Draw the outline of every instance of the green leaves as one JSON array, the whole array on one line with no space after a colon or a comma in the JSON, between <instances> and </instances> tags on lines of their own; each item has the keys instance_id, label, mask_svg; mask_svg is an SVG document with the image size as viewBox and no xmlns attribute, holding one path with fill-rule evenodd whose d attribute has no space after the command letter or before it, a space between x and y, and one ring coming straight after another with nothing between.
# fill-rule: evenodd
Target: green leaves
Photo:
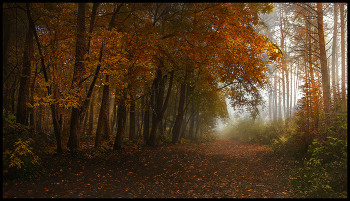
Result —
<instances>
[{"instance_id":1,"label":"green leaves","mask_svg":"<svg viewBox=\"0 0 350 201\"><path fill-rule=\"evenodd\" d=\"M322 142L314 141L308 151L312 158L304 160L304 167L295 169L292 173L293 176L298 178L292 182L300 192L295 192L308 198L313 198L317 197L322 198L337 198L346 197L347 195L346 188L347 190L347 142L344 140L340 140L331 137L327 137L327 142Z\"/></svg>"}]
</instances>

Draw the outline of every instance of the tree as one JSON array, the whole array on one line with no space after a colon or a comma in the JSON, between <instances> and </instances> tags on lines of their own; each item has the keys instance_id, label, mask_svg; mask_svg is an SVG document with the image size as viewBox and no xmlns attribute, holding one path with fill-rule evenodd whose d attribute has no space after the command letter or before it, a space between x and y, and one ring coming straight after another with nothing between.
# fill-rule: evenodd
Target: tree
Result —
<instances>
[{"instance_id":1,"label":"tree","mask_svg":"<svg viewBox=\"0 0 350 201\"><path fill-rule=\"evenodd\" d=\"M184 113L185 96L186 88L187 82L186 84L188 73L187 75L187 70L184 77L184 78L182 81L180 91L180 95L178 108L178 112L172 131L173 135L172 139L172 143L174 144L177 143L180 133L183 119Z\"/></svg>"},{"instance_id":2,"label":"tree","mask_svg":"<svg viewBox=\"0 0 350 201\"><path fill-rule=\"evenodd\" d=\"M110 77L107 73L103 88L103 92L102 99L101 107L98 120L97 128L96 132L95 145L96 148L99 147L99 146L101 142L101 138L108 139L110 134L109 119L108 111L109 101L109 93L110 95L109 88ZM104 134L102 137L102 132L104 132Z\"/></svg>"},{"instance_id":3,"label":"tree","mask_svg":"<svg viewBox=\"0 0 350 201\"><path fill-rule=\"evenodd\" d=\"M114 144L113 146L113 150L118 150L122 148L121 146L123 137L125 132L126 116L126 107L125 103L126 97L126 89L123 89L121 97L119 100L118 104L117 115L117 131Z\"/></svg>"},{"instance_id":4,"label":"tree","mask_svg":"<svg viewBox=\"0 0 350 201\"><path fill-rule=\"evenodd\" d=\"M136 132L135 134L136 127L135 116L136 109L134 97L131 93L130 97L131 96L130 108L129 115L129 120L130 124L128 125L130 126L129 131L129 140L133 140L135 137Z\"/></svg>"},{"instance_id":5,"label":"tree","mask_svg":"<svg viewBox=\"0 0 350 201\"><path fill-rule=\"evenodd\" d=\"M45 82L48 84L49 80L45 64L44 56L42 52L42 46L40 43L36 28L30 12L30 8L29 3L26 3L26 11L29 23L29 26L35 38L37 43L37 47L39 52L42 70L42 71L44 75ZM61 136L62 126L62 122L58 118L57 103L51 103L50 105L53 123L55 135L57 143L57 154L58 154L62 153ZM47 92L48 97L52 94L52 90L50 86L46 86ZM57 89L54 85L54 91L53 95L55 100L57 100L57 96L56 91L57 93Z\"/></svg>"},{"instance_id":6,"label":"tree","mask_svg":"<svg viewBox=\"0 0 350 201\"><path fill-rule=\"evenodd\" d=\"M78 6L77 24L76 43L76 47L75 62L73 78L72 83L72 93L76 93L73 95L77 96L77 94L81 93L82 87L80 81L83 77L84 71L84 56L86 52L85 41L85 3L79 3ZM70 131L69 140L67 146L72 152L79 147L79 139L78 135L80 124L80 107L73 107L72 110L70 126ZM79 105L81 104L81 100L79 100ZM80 99L80 97L77 98Z\"/></svg>"},{"instance_id":7,"label":"tree","mask_svg":"<svg viewBox=\"0 0 350 201\"><path fill-rule=\"evenodd\" d=\"M332 82L333 98L335 101L336 97L336 83L335 85L336 76L335 74L337 66L337 46L338 28L337 30L338 22L338 3L334 3L334 19L333 36L332 53Z\"/></svg>"},{"instance_id":8,"label":"tree","mask_svg":"<svg viewBox=\"0 0 350 201\"><path fill-rule=\"evenodd\" d=\"M344 3L340 3L340 9L341 31L341 66L342 72L341 70L342 78L342 82L341 86L342 90L342 99L345 99L346 97L345 79L345 36L344 32L345 28L344 17L345 19L344 12Z\"/></svg>"},{"instance_id":9,"label":"tree","mask_svg":"<svg viewBox=\"0 0 350 201\"><path fill-rule=\"evenodd\" d=\"M17 111L16 122L25 125L27 125L28 111L27 105L29 102L29 87L30 83L31 67L31 62L33 55L34 52L33 47L33 36L32 32L29 27L28 29L26 38L26 42L23 55L23 63L22 74L21 74L19 90L18 97Z\"/></svg>"},{"instance_id":10,"label":"tree","mask_svg":"<svg viewBox=\"0 0 350 201\"><path fill-rule=\"evenodd\" d=\"M326 118L329 114L330 108L330 86L328 68L327 63L327 59L325 47L324 33L323 24L323 12L322 3L317 3L317 12L318 30L319 42L320 58L321 64L322 84L323 94L324 106L324 110L326 114ZM325 120L328 122L328 119Z\"/></svg>"}]
</instances>

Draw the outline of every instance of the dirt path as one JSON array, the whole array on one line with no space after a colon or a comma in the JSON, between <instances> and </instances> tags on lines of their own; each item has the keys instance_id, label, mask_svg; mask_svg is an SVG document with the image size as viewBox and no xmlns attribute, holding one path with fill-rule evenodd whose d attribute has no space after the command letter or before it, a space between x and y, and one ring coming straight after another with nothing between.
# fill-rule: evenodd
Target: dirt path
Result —
<instances>
[{"instance_id":1,"label":"dirt path","mask_svg":"<svg viewBox=\"0 0 350 201\"><path fill-rule=\"evenodd\" d=\"M214 198L218 197L227 198L282 198L289 197L288 193L292 188L286 173L288 169L288 161L277 159L268 147L259 145L248 144L230 140L223 140L195 145L191 144L171 145L154 148L144 147L135 147L113 153L102 160L76 160L68 155L54 158L50 161L55 164L51 175L32 182L3 182L3 196L9 198L16 197L20 198L24 197L43 198L53 197L62 198L110 198L115 197L128 198L132 197L141 198L201 198L205 197Z\"/></svg>"}]
</instances>

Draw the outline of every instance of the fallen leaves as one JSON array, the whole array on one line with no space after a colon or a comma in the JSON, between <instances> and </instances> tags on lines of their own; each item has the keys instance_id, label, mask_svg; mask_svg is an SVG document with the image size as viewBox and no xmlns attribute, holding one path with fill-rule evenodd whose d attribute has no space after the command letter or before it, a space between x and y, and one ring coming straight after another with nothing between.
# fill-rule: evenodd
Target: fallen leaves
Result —
<instances>
[{"instance_id":1,"label":"fallen leaves","mask_svg":"<svg viewBox=\"0 0 350 201\"><path fill-rule=\"evenodd\" d=\"M289 197L285 193L290 187L287 178L281 176L285 167L272 158L268 160L261 156L272 152L263 146L247 144L234 141L218 141L195 145L187 143L176 146L166 146L154 148L133 149L126 153L116 154L112 153L107 159L93 163L93 159L76 161L72 160L65 164L62 157L62 164L55 168L59 175L53 174L46 178L32 183L25 183L17 184L6 182L4 186L4 195L11 197L60 197L64 198L103 197L109 198L114 197L130 198L134 197L163 198L243 198L249 197L254 198L276 198ZM27 189L24 191L13 191L15 184L17 189ZM45 194L38 189L44 189Z\"/></svg>"}]
</instances>

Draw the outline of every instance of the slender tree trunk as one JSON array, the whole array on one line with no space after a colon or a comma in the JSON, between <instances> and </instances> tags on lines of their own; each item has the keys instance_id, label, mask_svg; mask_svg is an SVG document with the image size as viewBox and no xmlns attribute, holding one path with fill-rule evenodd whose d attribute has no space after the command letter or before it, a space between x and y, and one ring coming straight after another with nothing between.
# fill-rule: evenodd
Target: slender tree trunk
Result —
<instances>
[{"instance_id":1,"label":"slender tree trunk","mask_svg":"<svg viewBox=\"0 0 350 201\"><path fill-rule=\"evenodd\" d=\"M197 110L196 115L196 123L197 121L195 133L194 137L195 141L198 139L198 133L200 125L200 117L199 110ZM197 102L197 109L199 106L199 102Z\"/></svg>"},{"instance_id":2,"label":"slender tree trunk","mask_svg":"<svg viewBox=\"0 0 350 201\"><path fill-rule=\"evenodd\" d=\"M108 105L109 107L109 92L110 94L109 87L110 75L106 74L105 81L103 88L103 92L102 99L99 116L97 128L96 132L95 145L96 148L100 146L103 136L108 139L108 137L105 137L110 135L109 124ZM104 136L103 134L104 132Z\"/></svg>"},{"instance_id":3,"label":"slender tree trunk","mask_svg":"<svg viewBox=\"0 0 350 201\"><path fill-rule=\"evenodd\" d=\"M15 108L15 99L16 89L18 85L18 80L16 76L14 79L14 81L12 86L12 90L9 91L12 91L11 96L11 110L12 114L15 114L16 113Z\"/></svg>"},{"instance_id":4,"label":"slender tree trunk","mask_svg":"<svg viewBox=\"0 0 350 201\"><path fill-rule=\"evenodd\" d=\"M142 113L143 109L144 101L143 102L144 97L142 95L140 102L140 104L137 104L138 108L137 117L137 125L138 125L137 129L138 127L137 132L137 137L140 138L141 138L141 133L143 125L143 117L142 119L143 111Z\"/></svg>"},{"instance_id":5,"label":"slender tree trunk","mask_svg":"<svg viewBox=\"0 0 350 201\"><path fill-rule=\"evenodd\" d=\"M31 60L33 53L33 36L32 31L28 28L26 39L25 48L24 46L23 62L23 66L21 75L20 79L20 83L18 95L17 107L16 118L16 122L25 125L28 117L28 113L27 104L29 100L30 77L31 73Z\"/></svg>"},{"instance_id":6,"label":"slender tree trunk","mask_svg":"<svg viewBox=\"0 0 350 201\"><path fill-rule=\"evenodd\" d=\"M37 132L36 130L35 113L34 107L31 107L30 110L30 125L32 129L32 132L33 134ZM32 106L34 106L34 90L35 78L34 76L30 87L31 90L30 99L29 101Z\"/></svg>"},{"instance_id":7,"label":"slender tree trunk","mask_svg":"<svg viewBox=\"0 0 350 201\"><path fill-rule=\"evenodd\" d=\"M289 106L289 111L288 109L289 113L288 115L291 119L292 115L292 109L293 93L293 69L291 66L290 79L291 83L290 81L290 88L289 86L290 90L290 96L289 94L290 99Z\"/></svg>"},{"instance_id":8,"label":"slender tree trunk","mask_svg":"<svg viewBox=\"0 0 350 201\"><path fill-rule=\"evenodd\" d=\"M328 70L327 63L327 59L325 47L324 33L323 24L323 16L322 3L317 3L317 12L318 30L319 42L320 56L321 64L322 84L323 94L324 106L324 110L326 114L326 123L327 123L329 119L328 119L330 108L330 86Z\"/></svg>"},{"instance_id":9,"label":"slender tree trunk","mask_svg":"<svg viewBox=\"0 0 350 201\"><path fill-rule=\"evenodd\" d=\"M131 94L131 100L130 104L129 119L130 117L129 122L130 122L129 125L130 125L129 132L129 140L133 140L135 136L135 125L136 127L135 120L135 111L136 107L135 106L135 102L133 94Z\"/></svg>"},{"instance_id":10,"label":"slender tree trunk","mask_svg":"<svg viewBox=\"0 0 350 201\"><path fill-rule=\"evenodd\" d=\"M334 20L333 37L332 54L332 86L333 100L335 100L336 96L336 84L335 80L336 78L335 73L335 69L337 68L336 64L337 56L336 58L337 46L337 34L338 30L337 28L338 24L337 20L338 14L338 3L334 3Z\"/></svg>"},{"instance_id":11,"label":"slender tree trunk","mask_svg":"<svg viewBox=\"0 0 350 201\"><path fill-rule=\"evenodd\" d=\"M90 107L89 116L88 132L88 135L91 136L93 132L94 120L94 96L92 96L91 99Z\"/></svg>"},{"instance_id":12,"label":"slender tree trunk","mask_svg":"<svg viewBox=\"0 0 350 201\"><path fill-rule=\"evenodd\" d=\"M346 96L345 79L345 28L344 17L345 19L344 10L344 3L340 3L340 7L341 31L341 56L342 76L342 82L341 86L342 90L342 99L346 100Z\"/></svg>"},{"instance_id":13,"label":"slender tree trunk","mask_svg":"<svg viewBox=\"0 0 350 201\"><path fill-rule=\"evenodd\" d=\"M148 97L143 97L145 98L144 115L144 124L143 131L144 143L147 144L148 144L149 128L149 115L150 117L149 111L150 105L150 101Z\"/></svg>"},{"instance_id":14,"label":"slender tree trunk","mask_svg":"<svg viewBox=\"0 0 350 201\"><path fill-rule=\"evenodd\" d=\"M115 124L116 124L117 112L117 106L118 100L116 94L115 96L113 108L113 111L111 125L111 133L113 133ZM117 89L116 87L115 93L117 93Z\"/></svg>"},{"instance_id":15,"label":"slender tree trunk","mask_svg":"<svg viewBox=\"0 0 350 201\"><path fill-rule=\"evenodd\" d=\"M283 13L285 12L283 6L283 4L279 4L281 5L281 10L280 8L281 14L280 12L281 19L280 23L281 39L281 46L283 51L282 64L281 74L282 84L282 92L283 110L284 118L286 118L286 101L285 97L286 93L285 91L286 87L285 83L285 79L284 75L286 71L286 56L287 54L285 45L284 40L285 40L285 36L283 32L283 28L284 22ZM282 114L280 114L280 117L283 118Z\"/></svg>"},{"instance_id":16,"label":"slender tree trunk","mask_svg":"<svg viewBox=\"0 0 350 201\"><path fill-rule=\"evenodd\" d=\"M272 121L272 93L270 89L269 91L269 100L268 98L269 102L269 120Z\"/></svg>"},{"instance_id":17,"label":"slender tree trunk","mask_svg":"<svg viewBox=\"0 0 350 201\"><path fill-rule=\"evenodd\" d=\"M281 104L282 100L281 102L282 96L281 98L282 94L281 85L281 81L279 78L278 83L278 116L276 117L281 118L282 118L282 109Z\"/></svg>"},{"instance_id":18,"label":"slender tree trunk","mask_svg":"<svg viewBox=\"0 0 350 201\"><path fill-rule=\"evenodd\" d=\"M59 113L59 109L58 104L55 103L50 105L52 114L52 118L55 135L57 144L57 152L58 154L62 153L63 149L62 148L62 135L63 119L62 114ZM58 100L59 98L59 91L57 83L53 83L53 96L54 100Z\"/></svg>"},{"instance_id":19,"label":"slender tree trunk","mask_svg":"<svg viewBox=\"0 0 350 201\"><path fill-rule=\"evenodd\" d=\"M159 119L156 120L157 116L158 112L159 113L163 103L164 91L164 86L160 87L161 83L162 76L162 72L160 69L160 67L159 66L156 72L156 77L155 77L152 85L153 89L151 95L151 103L153 107L152 117L152 121L151 132L150 130L148 145L153 146L155 145L155 142L156 132L158 128L159 124ZM160 94L160 92L163 92L163 94ZM163 90L159 89L162 88ZM155 128L153 127L158 126Z\"/></svg>"},{"instance_id":20,"label":"slender tree trunk","mask_svg":"<svg viewBox=\"0 0 350 201\"><path fill-rule=\"evenodd\" d=\"M176 87L175 98L174 97L174 102L173 106L174 104L172 119L170 125L168 134L170 135L172 133L172 129L175 122L177 108L175 107L179 104L177 104L178 94L178 87Z\"/></svg>"},{"instance_id":21,"label":"slender tree trunk","mask_svg":"<svg viewBox=\"0 0 350 201\"><path fill-rule=\"evenodd\" d=\"M275 70L274 75L274 84L273 99L273 120L276 121L277 119L277 70Z\"/></svg>"},{"instance_id":22,"label":"slender tree trunk","mask_svg":"<svg viewBox=\"0 0 350 201\"><path fill-rule=\"evenodd\" d=\"M295 87L293 88L295 88L294 93L294 107L295 109L297 102L297 98L296 100L297 96L297 92L299 87L298 84L299 75L299 71L300 70L296 69L297 73L296 71Z\"/></svg>"},{"instance_id":23,"label":"slender tree trunk","mask_svg":"<svg viewBox=\"0 0 350 201\"><path fill-rule=\"evenodd\" d=\"M180 93L180 97L178 110L178 114L176 118L174 126L172 132L173 133L172 142L173 144L177 143L180 133L181 129L182 121L183 123L184 110L185 98L187 75L187 70L185 75L183 83L181 83Z\"/></svg>"},{"instance_id":24,"label":"slender tree trunk","mask_svg":"<svg viewBox=\"0 0 350 201\"><path fill-rule=\"evenodd\" d=\"M286 79L285 77L286 83L286 107L285 112L286 110L285 117L286 118L287 118L286 124L287 123L289 116L290 118L289 113L289 103L290 105L289 98L289 74L288 69L286 63L285 66L285 71Z\"/></svg>"},{"instance_id":25,"label":"slender tree trunk","mask_svg":"<svg viewBox=\"0 0 350 201\"><path fill-rule=\"evenodd\" d=\"M195 114L195 104L192 100L191 107L191 112L189 126L189 138L192 142L194 139L194 130Z\"/></svg>"},{"instance_id":26,"label":"slender tree trunk","mask_svg":"<svg viewBox=\"0 0 350 201\"><path fill-rule=\"evenodd\" d=\"M126 114L126 107L125 103L126 99L126 89L123 89L122 95L118 103L117 116L117 131L113 148L113 150L118 150L122 148L121 146L123 138L125 132Z\"/></svg>"}]
</instances>

